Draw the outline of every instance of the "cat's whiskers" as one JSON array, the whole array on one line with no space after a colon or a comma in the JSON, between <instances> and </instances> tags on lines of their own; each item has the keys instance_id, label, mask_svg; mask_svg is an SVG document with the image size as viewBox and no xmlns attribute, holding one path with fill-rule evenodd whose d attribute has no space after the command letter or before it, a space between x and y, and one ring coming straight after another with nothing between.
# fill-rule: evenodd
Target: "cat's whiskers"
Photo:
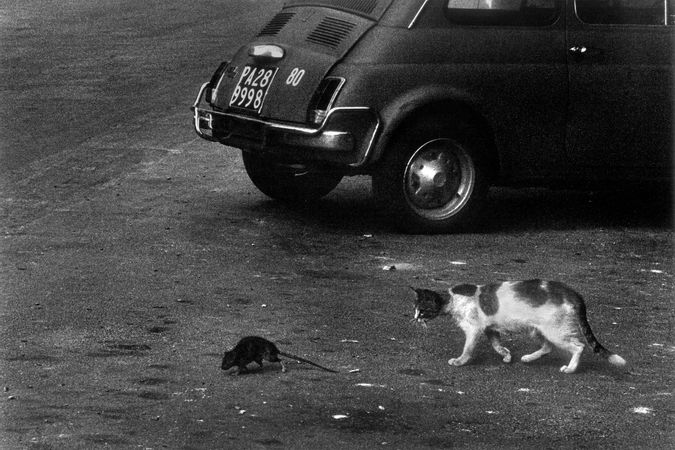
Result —
<instances>
[{"instance_id":1,"label":"cat's whiskers","mask_svg":"<svg viewBox=\"0 0 675 450\"><path fill-rule=\"evenodd\" d=\"M418 315L420 313L416 313L416 317L414 317L409 321L412 322L416 322L421 324L425 329L428 328L427 321L427 319L419 318Z\"/></svg>"}]
</instances>

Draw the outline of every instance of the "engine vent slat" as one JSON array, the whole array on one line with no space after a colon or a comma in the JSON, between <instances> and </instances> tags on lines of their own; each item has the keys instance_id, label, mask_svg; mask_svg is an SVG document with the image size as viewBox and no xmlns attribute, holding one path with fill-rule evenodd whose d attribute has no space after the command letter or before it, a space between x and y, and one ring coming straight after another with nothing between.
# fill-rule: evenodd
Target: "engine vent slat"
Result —
<instances>
[{"instance_id":1,"label":"engine vent slat","mask_svg":"<svg viewBox=\"0 0 675 450\"><path fill-rule=\"evenodd\" d=\"M345 38L347 38L356 25L354 23L343 20L330 17L325 17L319 24L307 37L307 41L332 48L337 48Z\"/></svg>"},{"instance_id":2,"label":"engine vent slat","mask_svg":"<svg viewBox=\"0 0 675 450\"><path fill-rule=\"evenodd\" d=\"M294 12L281 12L274 16L267 25L266 24L257 36L273 36L278 34L286 25L292 19L295 14Z\"/></svg>"},{"instance_id":3,"label":"engine vent slat","mask_svg":"<svg viewBox=\"0 0 675 450\"><path fill-rule=\"evenodd\" d=\"M369 14L373 12L377 5L377 0L338 0L331 3L341 7L352 10L361 12L365 14Z\"/></svg>"},{"instance_id":4,"label":"engine vent slat","mask_svg":"<svg viewBox=\"0 0 675 450\"><path fill-rule=\"evenodd\" d=\"M327 0L325 1L315 1L314 4L318 4L325 5L329 7L347 10L367 15L372 14L378 5L378 0Z\"/></svg>"}]
</instances>

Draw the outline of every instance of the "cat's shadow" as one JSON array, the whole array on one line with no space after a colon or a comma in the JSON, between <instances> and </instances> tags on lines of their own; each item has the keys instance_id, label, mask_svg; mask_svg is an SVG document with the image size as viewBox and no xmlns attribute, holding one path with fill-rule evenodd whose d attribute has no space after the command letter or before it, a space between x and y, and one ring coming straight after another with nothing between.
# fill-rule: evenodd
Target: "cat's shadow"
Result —
<instances>
[{"instance_id":1,"label":"cat's shadow","mask_svg":"<svg viewBox=\"0 0 675 450\"><path fill-rule=\"evenodd\" d=\"M516 337L503 341L503 345L511 350L512 359L510 363L503 362L502 357L495 352L486 340L481 341L467 365L452 368L458 370L468 369L492 371L497 370L511 370L516 372L549 373L558 373L561 367L569 362L571 356L564 351L554 347L550 353L530 362L522 362L521 357L538 349L526 339ZM580 362L575 375L585 374L602 375L618 379L626 379L630 377L630 371L623 367L615 367L602 358L594 354L587 348L582 354ZM432 353L432 358L439 358L446 361L458 357L461 353L461 345L451 349L439 344ZM451 330L447 333L458 343L464 337L459 330Z\"/></svg>"},{"instance_id":2,"label":"cat's shadow","mask_svg":"<svg viewBox=\"0 0 675 450\"><path fill-rule=\"evenodd\" d=\"M477 352L469 364L489 370L512 367L520 371L532 371L538 373L545 371L554 373L559 372L561 367L569 362L570 356L563 351L556 349L539 359L526 363L519 360L527 351L524 352L512 353L512 363L504 363L499 355L492 353L487 349L483 351ZM589 353L587 349L582 355L578 368L573 375L577 376L586 374L595 376L600 375L609 377L619 380L628 379L632 375L624 368L617 368L601 358Z\"/></svg>"}]
</instances>

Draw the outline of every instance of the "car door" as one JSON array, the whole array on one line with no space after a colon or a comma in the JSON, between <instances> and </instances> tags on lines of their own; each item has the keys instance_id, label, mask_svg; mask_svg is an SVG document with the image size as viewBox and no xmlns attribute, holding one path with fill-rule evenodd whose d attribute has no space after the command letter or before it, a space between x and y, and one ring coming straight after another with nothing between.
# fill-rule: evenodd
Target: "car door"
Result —
<instances>
[{"instance_id":1,"label":"car door","mask_svg":"<svg viewBox=\"0 0 675 450\"><path fill-rule=\"evenodd\" d=\"M571 178L576 176L597 181L666 179L670 178L672 142L672 90L673 26L667 22L672 21L672 0L639 0L570 0L573 7L568 9L568 34L569 102L567 136L567 169Z\"/></svg>"},{"instance_id":2,"label":"car door","mask_svg":"<svg viewBox=\"0 0 675 450\"><path fill-rule=\"evenodd\" d=\"M407 38L411 43L405 46L416 51L407 53L390 51L392 63L398 66L405 61L412 72L398 85L405 88L405 83L448 88L451 98L465 100L489 123L499 156L501 174L505 183L546 182L556 176L564 158L564 149L568 90L567 79L564 0L437 0L428 2L426 9Z\"/></svg>"}]
</instances>

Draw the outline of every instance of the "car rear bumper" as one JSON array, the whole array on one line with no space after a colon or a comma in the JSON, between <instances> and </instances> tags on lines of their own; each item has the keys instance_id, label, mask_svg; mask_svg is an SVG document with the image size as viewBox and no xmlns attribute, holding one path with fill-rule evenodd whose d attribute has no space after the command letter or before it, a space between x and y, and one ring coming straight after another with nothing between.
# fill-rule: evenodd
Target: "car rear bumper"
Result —
<instances>
[{"instance_id":1,"label":"car rear bumper","mask_svg":"<svg viewBox=\"0 0 675 450\"><path fill-rule=\"evenodd\" d=\"M307 126L301 126L228 112L217 111L202 106L204 94L210 83L205 83L201 88L192 107L195 131L201 138L250 151L290 159L299 162L322 162L359 167L367 164L380 127L379 117L370 107L340 107L329 110L321 124L315 128Z\"/></svg>"}]
</instances>

